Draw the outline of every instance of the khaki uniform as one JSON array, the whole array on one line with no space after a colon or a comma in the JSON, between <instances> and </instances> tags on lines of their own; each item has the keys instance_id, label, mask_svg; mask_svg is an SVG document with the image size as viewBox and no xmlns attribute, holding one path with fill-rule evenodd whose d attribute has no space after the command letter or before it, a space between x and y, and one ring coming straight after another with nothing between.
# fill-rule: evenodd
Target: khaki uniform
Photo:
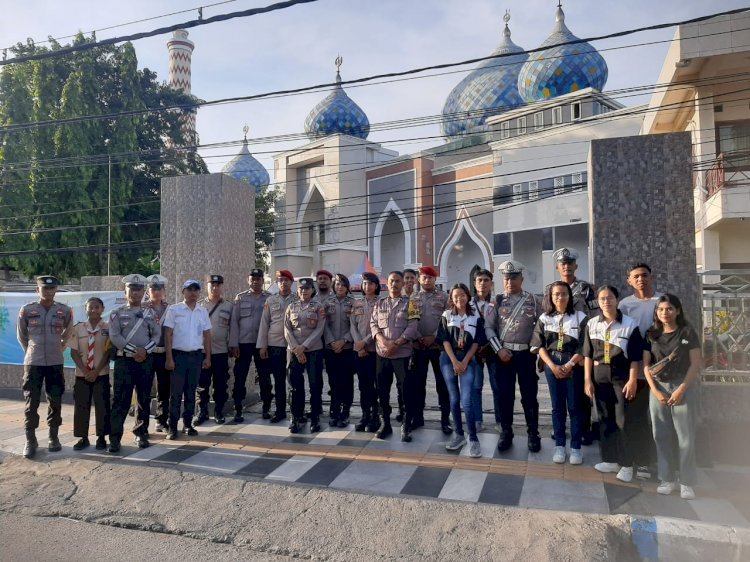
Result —
<instances>
[{"instance_id":1,"label":"khaki uniform","mask_svg":"<svg viewBox=\"0 0 750 562\"><path fill-rule=\"evenodd\" d=\"M291 292L285 297L279 294L272 295L267 298L264 305L257 342L257 349L268 349L269 375L267 385L271 386L271 376L273 380L273 389L275 396L275 402L277 419L282 418L286 415L286 382L288 358L287 343L284 333L284 323L286 310L290 303L300 300L297 295Z\"/></svg>"},{"instance_id":2,"label":"khaki uniform","mask_svg":"<svg viewBox=\"0 0 750 562\"><path fill-rule=\"evenodd\" d=\"M229 348L239 348L239 357L235 360L234 369L234 380L232 396L237 414L241 414L244 400L247 394L246 383L251 364L254 362L264 409L266 410L272 398L268 372L269 368L268 361L261 359L258 350L257 342L264 305L270 293L263 291L257 294L248 289L236 295L233 306L229 339Z\"/></svg>"},{"instance_id":3,"label":"khaki uniform","mask_svg":"<svg viewBox=\"0 0 750 562\"><path fill-rule=\"evenodd\" d=\"M325 307L318 301L314 299L304 303L299 300L290 303L285 311L284 332L289 349L293 349L299 345L303 345L306 349L305 355L307 363L300 363L295 355L292 355L289 368L289 379L291 387L291 404L293 417L298 420L303 416L305 397L304 372L307 371L310 390L311 423L317 423L320 417L322 409L322 369L322 339L326 323L326 316Z\"/></svg>"},{"instance_id":4,"label":"khaki uniform","mask_svg":"<svg viewBox=\"0 0 750 562\"><path fill-rule=\"evenodd\" d=\"M330 411L331 415L331 421L341 422L342 427L348 425L349 414L353 400L353 381L355 369L353 351L353 340L351 332L351 316L355 299L348 294L340 299L334 295L325 300L323 304L326 308L326 326L324 334L324 340L326 347L324 354L326 371L328 375L331 397ZM338 354L330 347L332 343L341 340L345 342L344 347Z\"/></svg>"},{"instance_id":5,"label":"khaki uniform","mask_svg":"<svg viewBox=\"0 0 750 562\"><path fill-rule=\"evenodd\" d=\"M230 325L234 308L233 303L222 298L217 305L208 299L203 299L198 303L208 311L211 324L211 367L207 369L202 369L198 379L198 385L196 390L197 406L199 411L206 417L208 416L209 388L213 382L213 396L215 407L215 416L220 418L228 397L227 386L229 375L229 360L228 349Z\"/></svg>"},{"instance_id":6,"label":"khaki uniform","mask_svg":"<svg viewBox=\"0 0 750 562\"><path fill-rule=\"evenodd\" d=\"M109 379L109 360L105 365L94 382L89 382L84 379L84 373L76 365L76 379L74 385L74 420L73 424L75 437L84 438L88 436L91 407L93 401L95 412L96 435L100 437L110 434L111 399L111 385ZM73 326L68 342L68 346L79 354L81 361L85 366L88 362L89 335L93 335L93 353L92 360L94 367L98 366L109 353L109 327L107 322L101 319L92 333L89 322L80 322Z\"/></svg>"},{"instance_id":7,"label":"khaki uniform","mask_svg":"<svg viewBox=\"0 0 750 562\"><path fill-rule=\"evenodd\" d=\"M166 358L165 347L165 337L164 330L162 330L158 344L152 351L151 355L152 359L152 372L156 379L156 412L155 419L162 425L167 425L169 412L170 386L170 371L167 371L165 367ZM149 301L148 306L153 312L156 320L160 327L169 305L165 302L157 304Z\"/></svg>"}]
</instances>

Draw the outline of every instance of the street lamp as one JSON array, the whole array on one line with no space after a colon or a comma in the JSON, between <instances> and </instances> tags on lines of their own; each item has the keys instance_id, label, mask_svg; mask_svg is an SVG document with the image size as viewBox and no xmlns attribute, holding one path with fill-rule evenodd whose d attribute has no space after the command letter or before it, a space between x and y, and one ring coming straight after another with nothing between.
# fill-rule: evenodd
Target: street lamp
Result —
<instances>
[{"instance_id":1,"label":"street lamp","mask_svg":"<svg viewBox=\"0 0 750 562\"><path fill-rule=\"evenodd\" d=\"M111 233L112 219L111 215L112 205L112 195L111 172L111 153L109 147L110 143L110 139L103 140L108 151L108 220L107 253L107 276L110 276L111 272Z\"/></svg>"}]
</instances>

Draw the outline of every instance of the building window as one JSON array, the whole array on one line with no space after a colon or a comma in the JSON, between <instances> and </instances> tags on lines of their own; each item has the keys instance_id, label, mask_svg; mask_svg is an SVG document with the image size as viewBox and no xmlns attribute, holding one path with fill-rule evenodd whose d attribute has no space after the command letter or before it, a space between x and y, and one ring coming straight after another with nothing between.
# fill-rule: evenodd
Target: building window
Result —
<instances>
[{"instance_id":1,"label":"building window","mask_svg":"<svg viewBox=\"0 0 750 562\"><path fill-rule=\"evenodd\" d=\"M571 108L571 119L573 120L577 120L581 118L582 112L582 107L581 102L575 102L570 106Z\"/></svg>"},{"instance_id":2,"label":"building window","mask_svg":"<svg viewBox=\"0 0 750 562\"><path fill-rule=\"evenodd\" d=\"M524 116L525 117L520 117L517 121L517 135L521 135L526 133L527 123L526 117Z\"/></svg>"},{"instance_id":3,"label":"building window","mask_svg":"<svg viewBox=\"0 0 750 562\"><path fill-rule=\"evenodd\" d=\"M523 199L523 185L521 184L514 184L513 187L513 197L512 199L513 203L517 203L522 201Z\"/></svg>"},{"instance_id":4,"label":"building window","mask_svg":"<svg viewBox=\"0 0 750 562\"><path fill-rule=\"evenodd\" d=\"M534 126L535 130L539 130L543 128L544 124L544 117L543 112L538 112L533 115Z\"/></svg>"},{"instance_id":5,"label":"building window","mask_svg":"<svg viewBox=\"0 0 750 562\"><path fill-rule=\"evenodd\" d=\"M326 243L326 233L325 224L320 224L318 225L319 237L319 244L322 245Z\"/></svg>"},{"instance_id":6,"label":"building window","mask_svg":"<svg viewBox=\"0 0 750 562\"><path fill-rule=\"evenodd\" d=\"M311 224L312 225L308 225L308 234L307 245L306 249L309 251L313 250L314 244L315 226Z\"/></svg>"},{"instance_id":7,"label":"building window","mask_svg":"<svg viewBox=\"0 0 750 562\"><path fill-rule=\"evenodd\" d=\"M529 200L535 200L539 198L538 180L533 180L529 182Z\"/></svg>"},{"instance_id":8,"label":"building window","mask_svg":"<svg viewBox=\"0 0 750 562\"><path fill-rule=\"evenodd\" d=\"M583 191L584 187L583 172L578 172L571 174L571 191L575 192L576 191Z\"/></svg>"},{"instance_id":9,"label":"building window","mask_svg":"<svg viewBox=\"0 0 750 562\"><path fill-rule=\"evenodd\" d=\"M554 248L554 243L553 228L542 228L542 247L543 251L552 251Z\"/></svg>"},{"instance_id":10,"label":"building window","mask_svg":"<svg viewBox=\"0 0 750 562\"><path fill-rule=\"evenodd\" d=\"M554 195L559 195L565 193L564 177L555 177L554 180Z\"/></svg>"},{"instance_id":11,"label":"building window","mask_svg":"<svg viewBox=\"0 0 750 562\"><path fill-rule=\"evenodd\" d=\"M505 121L501 125L501 138L505 139L510 138L510 122Z\"/></svg>"},{"instance_id":12,"label":"building window","mask_svg":"<svg viewBox=\"0 0 750 562\"><path fill-rule=\"evenodd\" d=\"M555 107L552 111L553 124L561 124L563 121L563 114L562 107Z\"/></svg>"},{"instance_id":13,"label":"building window","mask_svg":"<svg viewBox=\"0 0 750 562\"><path fill-rule=\"evenodd\" d=\"M511 254L511 233L494 233L493 238L493 253L496 255Z\"/></svg>"},{"instance_id":14,"label":"building window","mask_svg":"<svg viewBox=\"0 0 750 562\"><path fill-rule=\"evenodd\" d=\"M718 124L716 134L717 144L716 151L723 156L725 170L733 171L750 169L750 121L741 121L736 122Z\"/></svg>"}]
</instances>

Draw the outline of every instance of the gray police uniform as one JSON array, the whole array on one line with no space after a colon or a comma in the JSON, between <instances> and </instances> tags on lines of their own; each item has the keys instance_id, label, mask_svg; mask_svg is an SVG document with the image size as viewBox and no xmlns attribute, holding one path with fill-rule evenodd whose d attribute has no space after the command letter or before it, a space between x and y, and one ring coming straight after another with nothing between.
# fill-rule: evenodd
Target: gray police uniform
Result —
<instances>
[{"instance_id":1,"label":"gray police uniform","mask_svg":"<svg viewBox=\"0 0 750 562\"><path fill-rule=\"evenodd\" d=\"M289 376L291 388L291 407L294 420L298 421L303 416L305 398L304 373L306 369L310 390L311 426L317 424L322 410L322 344L326 321L325 307L317 300L313 299L307 302L299 300L289 303L285 313L284 332L288 346L292 350L299 345L304 345L306 349L306 363L300 364L296 356L292 354L289 370Z\"/></svg>"},{"instance_id":2,"label":"gray police uniform","mask_svg":"<svg viewBox=\"0 0 750 562\"><path fill-rule=\"evenodd\" d=\"M423 423L426 397L426 387L429 364L431 364L435 380L441 414L441 425L445 427L450 425L450 400L448 390L440 368L440 355L443 349L435 342L428 347L421 345L417 339L414 343L411 371L416 378L414 382L417 394L414 415L416 424ZM417 338L436 335L442 315L448 305L448 294L438 289L430 292L421 290L410 297L420 309Z\"/></svg>"},{"instance_id":3,"label":"gray police uniform","mask_svg":"<svg viewBox=\"0 0 750 562\"><path fill-rule=\"evenodd\" d=\"M270 372L272 373L275 393L276 419L283 419L286 414L286 375L288 361L287 356L287 342L284 335L284 319L286 310L290 303L297 301L299 297L295 294L291 293L285 297L279 294L272 295L267 298L264 305L259 330L257 344L258 349L267 349Z\"/></svg>"},{"instance_id":4,"label":"gray police uniform","mask_svg":"<svg viewBox=\"0 0 750 562\"><path fill-rule=\"evenodd\" d=\"M366 424L377 417L377 400L375 374L376 362L376 348L370 325L372 312L378 299L378 295L370 299L364 298L354 300L350 321L350 331L354 342L364 341L367 354L362 358L358 353L354 352L354 362L358 378L360 397L360 403L363 415L362 419Z\"/></svg>"},{"instance_id":5,"label":"gray police uniform","mask_svg":"<svg viewBox=\"0 0 750 562\"><path fill-rule=\"evenodd\" d=\"M326 327L324 333L324 341L326 345L324 356L331 394L331 420L341 421L344 428L347 422L353 399L353 387L354 365L352 348L353 344L350 319L355 299L348 295L340 299L334 295L322 302L326 308ZM340 353L336 353L329 347L333 342L342 340L346 342Z\"/></svg>"},{"instance_id":6,"label":"gray police uniform","mask_svg":"<svg viewBox=\"0 0 750 562\"><path fill-rule=\"evenodd\" d=\"M599 309L595 289L590 283L584 280L576 278L574 282L570 285L573 294L574 310L583 312L590 318L599 314ZM544 307L546 308L550 303L550 295L551 283L545 287L544 296Z\"/></svg>"},{"instance_id":7,"label":"gray police uniform","mask_svg":"<svg viewBox=\"0 0 750 562\"><path fill-rule=\"evenodd\" d=\"M161 335L156 347L152 351L151 355L152 359L152 372L155 376L156 380L156 413L155 418L158 423L164 426L168 424L169 410L170 388L170 371L166 370L165 365L166 359L164 335L164 330L161 330ZM168 303L161 303L159 304L149 303L148 306L153 311L155 320L160 326L169 305Z\"/></svg>"},{"instance_id":8,"label":"gray police uniform","mask_svg":"<svg viewBox=\"0 0 750 562\"><path fill-rule=\"evenodd\" d=\"M208 416L209 390L213 378L213 397L215 405L215 417L222 417L224 406L228 398L227 388L229 373L229 355L228 351L230 326L234 307L232 303L222 298L218 303L213 303L208 299L204 299L199 302L209 313L209 317L211 324L211 367L207 369L202 369L198 381L198 386L196 390L197 407L201 415Z\"/></svg>"},{"instance_id":9,"label":"gray police uniform","mask_svg":"<svg viewBox=\"0 0 750 562\"><path fill-rule=\"evenodd\" d=\"M150 412L151 391L153 371L151 354L161 339L161 328L152 309L139 306L132 307L127 304L113 311L110 316L110 339L115 350L113 385L113 401L111 415L111 434L118 442L124 432L124 421L130 406L133 389L135 389L137 403L135 423L132 430L136 436L147 437ZM137 362L134 357L137 348L145 348L148 357L142 362Z\"/></svg>"},{"instance_id":10,"label":"gray police uniform","mask_svg":"<svg viewBox=\"0 0 750 562\"><path fill-rule=\"evenodd\" d=\"M235 360L234 369L234 381L232 395L236 412L241 413L243 402L246 396L246 382L251 364L254 360L260 388L260 394L264 411L268 410L273 397L267 360L261 359L258 351L257 342L260 324L264 305L266 300L271 294L266 291L261 291L258 295L248 290L240 293L235 297L230 330L229 343L230 347L239 349L239 357Z\"/></svg>"},{"instance_id":11,"label":"gray police uniform","mask_svg":"<svg viewBox=\"0 0 750 562\"><path fill-rule=\"evenodd\" d=\"M48 406L47 424L51 428L58 428L62 422L61 413L62 395L64 391L63 352L63 342L67 340L67 335L73 324L73 314L71 308L55 301L48 309L37 301L25 305L20 309L17 325L17 338L25 353L24 362L23 390L25 399L24 426L27 431L34 431L39 425L38 407L40 402L42 385L44 382Z\"/></svg>"}]
</instances>

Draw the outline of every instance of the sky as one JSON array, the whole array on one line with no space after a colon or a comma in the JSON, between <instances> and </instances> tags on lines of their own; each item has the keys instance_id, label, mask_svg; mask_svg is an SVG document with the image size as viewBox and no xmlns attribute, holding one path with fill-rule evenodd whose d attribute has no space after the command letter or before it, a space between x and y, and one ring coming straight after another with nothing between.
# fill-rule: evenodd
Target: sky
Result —
<instances>
[{"instance_id":1,"label":"sky","mask_svg":"<svg viewBox=\"0 0 750 562\"><path fill-rule=\"evenodd\" d=\"M191 28L189 37L195 44L192 69L192 93L205 101L329 83L335 79L335 58L343 56L341 72L343 80L490 55L500 41L505 11L510 9L512 40L525 49L537 48L553 29L557 0L323 0L271 13ZM111 0L81 1L1 0L0 43L5 47L30 38L39 41L98 29L97 39L120 36L196 19L198 6L204 4L203 18L272 4L274 0L236 0L209 7L220 0ZM241 140L243 125L249 125L250 150L273 175L273 154L305 144L304 139L291 142L257 142L253 139L303 132L304 118L327 92L314 93L223 105L198 110L197 126L201 144ZM569 29L581 39L659 23L673 22L750 5L749 1L734 0L567 0L562 3ZM346 88L348 94L367 114L371 124L439 114L450 91L473 68L473 64L413 79ZM593 43L608 63L609 78L604 91L656 83L674 29L670 29ZM403 154L441 144L439 125L372 132L368 139ZM161 80L168 80L167 34L134 42L139 65L156 72ZM219 171L240 148L236 146L200 151L211 171ZM103 28L193 8L193 11L110 29ZM618 100L629 106L648 102L648 94Z\"/></svg>"}]
</instances>

